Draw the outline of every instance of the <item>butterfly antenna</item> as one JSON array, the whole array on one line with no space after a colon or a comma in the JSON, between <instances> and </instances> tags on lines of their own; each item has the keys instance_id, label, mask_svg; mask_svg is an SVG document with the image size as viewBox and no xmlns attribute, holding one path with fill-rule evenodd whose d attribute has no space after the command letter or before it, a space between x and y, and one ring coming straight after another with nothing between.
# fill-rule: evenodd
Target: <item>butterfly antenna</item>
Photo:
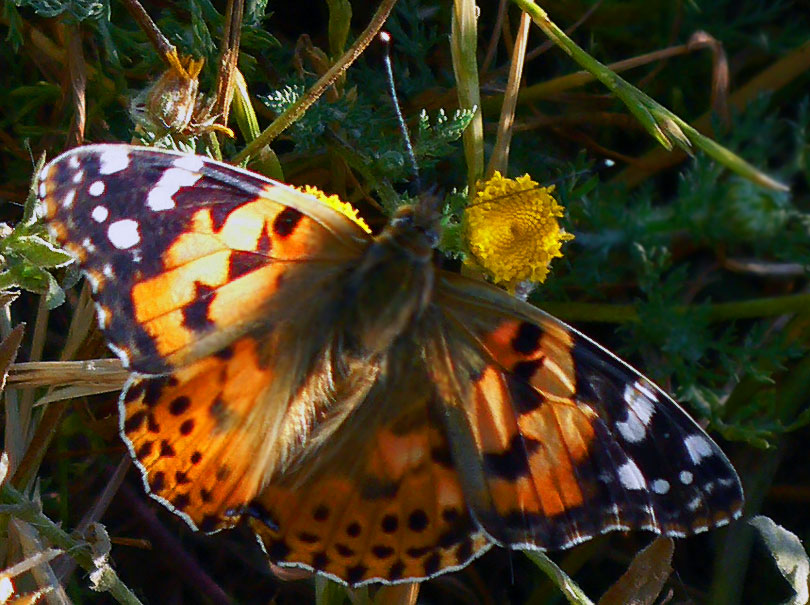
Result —
<instances>
[{"instance_id":1,"label":"butterfly antenna","mask_svg":"<svg viewBox=\"0 0 810 605\"><path fill-rule=\"evenodd\" d=\"M416 192L422 192L419 171L409 133L398 102L391 59L390 57L391 35L384 31L380 33L379 37L384 49L383 58L387 76L389 91L399 127L405 144L408 159L411 164L414 177L414 184Z\"/></svg>"}]
</instances>

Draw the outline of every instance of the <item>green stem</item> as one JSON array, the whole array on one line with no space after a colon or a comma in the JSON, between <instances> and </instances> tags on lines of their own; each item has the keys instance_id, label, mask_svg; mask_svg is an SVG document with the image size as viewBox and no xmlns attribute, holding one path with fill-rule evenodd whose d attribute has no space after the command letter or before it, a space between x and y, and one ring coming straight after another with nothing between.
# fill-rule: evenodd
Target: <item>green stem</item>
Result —
<instances>
[{"instance_id":1,"label":"green stem","mask_svg":"<svg viewBox=\"0 0 810 605\"><path fill-rule=\"evenodd\" d=\"M677 312L685 313L691 310L707 309L709 321L724 321L766 317L794 313L802 313L810 310L810 294L797 294L785 296L761 298L735 302L698 305L682 305L673 307ZM590 303L562 302L543 302L536 305L541 309L566 321L617 323L627 323L639 320L637 305L621 305Z\"/></svg>"},{"instance_id":2,"label":"green stem","mask_svg":"<svg viewBox=\"0 0 810 605\"><path fill-rule=\"evenodd\" d=\"M626 105L628 109L654 138L667 150L671 150L674 144L688 153L693 153L693 146L702 150L721 164L744 177L763 186L778 190L788 190L787 186L766 175L737 155L700 133L686 122L635 87L584 51L555 24L549 18L546 12L531 0L513 0L522 10L529 14L533 21L546 35L552 41L573 58L573 60L593 75Z\"/></svg>"},{"instance_id":3,"label":"green stem","mask_svg":"<svg viewBox=\"0 0 810 605\"><path fill-rule=\"evenodd\" d=\"M120 603L131 605L140 605L140 601L120 579L109 564L97 565L87 544L72 537L39 511L37 507L19 492L6 483L0 489L0 504L14 506L13 512L14 516L28 523L53 544L66 552L84 569L89 573L99 577L96 581L99 590L106 590Z\"/></svg>"},{"instance_id":4,"label":"green stem","mask_svg":"<svg viewBox=\"0 0 810 605\"><path fill-rule=\"evenodd\" d=\"M571 605L594 605L593 603L576 583L558 566L547 556L541 552L536 552L526 551L525 554L531 560L555 583Z\"/></svg>"}]
</instances>

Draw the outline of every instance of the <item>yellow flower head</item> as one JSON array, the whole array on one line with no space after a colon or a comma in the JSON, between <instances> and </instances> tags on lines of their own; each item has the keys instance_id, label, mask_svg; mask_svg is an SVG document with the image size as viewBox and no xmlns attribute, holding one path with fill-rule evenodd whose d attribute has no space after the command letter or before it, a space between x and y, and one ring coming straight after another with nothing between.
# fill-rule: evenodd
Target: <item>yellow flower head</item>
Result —
<instances>
[{"instance_id":1,"label":"yellow flower head","mask_svg":"<svg viewBox=\"0 0 810 605\"><path fill-rule=\"evenodd\" d=\"M336 195L328 195L318 188L308 185L296 188L300 191L317 198L317 199L350 219L362 228L366 233L371 234L371 230L363 218L359 216L358 210L348 203L343 201Z\"/></svg>"},{"instance_id":2,"label":"yellow flower head","mask_svg":"<svg viewBox=\"0 0 810 605\"><path fill-rule=\"evenodd\" d=\"M490 275L496 283L506 284L510 289L525 280L537 283L545 280L551 259L563 256L560 250L562 242L571 240L574 236L563 231L557 220L565 211L552 196L555 187L540 187L527 175L514 179L506 178L496 171L494 176L487 181L479 183L477 196L465 211L464 224L464 233L469 254L468 263L476 265Z\"/></svg>"}]
</instances>

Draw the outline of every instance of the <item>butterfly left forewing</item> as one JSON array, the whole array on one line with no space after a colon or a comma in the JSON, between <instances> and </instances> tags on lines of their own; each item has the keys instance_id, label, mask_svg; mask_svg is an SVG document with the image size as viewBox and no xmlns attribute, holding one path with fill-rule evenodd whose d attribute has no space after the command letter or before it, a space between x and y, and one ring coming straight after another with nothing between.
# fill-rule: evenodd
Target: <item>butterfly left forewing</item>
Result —
<instances>
[{"instance_id":1,"label":"butterfly left forewing","mask_svg":"<svg viewBox=\"0 0 810 605\"><path fill-rule=\"evenodd\" d=\"M202 157L124 145L90 145L64 153L43 169L38 190L49 228L61 245L77 257L94 291L100 325L112 349L133 369L148 374L161 374L211 354L261 324L271 322L273 313L287 314L303 295L331 279L362 252L365 235L354 223L312 197L261 176Z\"/></svg>"},{"instance_id":2,"label":"butterfly left forewing","mask_svg":"<svg viewBox=\"0 0 810 605\"><path fill-rule=\"evenodd\" d=\"M470 504L483 527L494 539L517 547L564 548L611 529L645 528L668 535L686 535L722 524L739 515L743 499L738 478L722 451L673 400L634 370L579 333L538 310L480 282L443 273L436 297L443 319L437 327L429 364L453 413L448 415L449 431L455 434L457 464L478 470L468 481Z\"/></svg>"}]
</instances>

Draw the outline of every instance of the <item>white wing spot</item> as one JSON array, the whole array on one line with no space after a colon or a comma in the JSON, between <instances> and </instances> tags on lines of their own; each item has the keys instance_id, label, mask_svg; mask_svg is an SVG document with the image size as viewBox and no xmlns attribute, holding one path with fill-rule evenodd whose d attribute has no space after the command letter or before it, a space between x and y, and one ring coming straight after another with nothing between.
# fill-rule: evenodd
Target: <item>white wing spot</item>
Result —
<instances>
[{"instance_id":1,"label":"white wing spot","mask_svg":"<svg viewBox=\"0 0 810 605\"><path fill-rule=\"evenodd\" d=\"M104 329L108 326L109 318L109 313L105 307L97 303L95 305L97 313L98 325L100 329Z\"/></svg>"},{"instance_id":2,"label":"white wing spot","mask_svg":"<svg viewBox=\"0 0 810 605\"><path fill-rule=\"evenodd\" d=\"M96 197L101 195L105 192L105 187L104 182L99 180L92 183L88 190L90 195Z\"/></svg>"},{"instance_id":3,"label":"white wing spot","mask_svg":"<svg viewBox=\"0 0 810 605\"><path fill-rule=\"evenodd\" d=\"M107 208L102 205L97 205L93 210L91 214L92 217L96 222L101 223L105 221L109 217L109 212Z\"/></svg>"},{"instance_id":4,"label":"white wing spot","mask_svg":"<svg viewBox=\"0 0 810 605\"><path fill-rule=\"evenodd\" d=\"M62 207L66 209L72 207L76 194L76 190L70 190L65 196L62 202Z\"/></svg>"},{"instance_id":5,"label":"white wing spot","mask_svg":"<svg viewBox=\"0 0 810 605\"><path fill-rule=\"evenodd\" d=\"M39 185L39 197L41 198L45 198L47 194L47 190L45 181L43 180L42 180Z\"/></svg>"},{"instance_id":6,"label":"white wing spot","mask_svg":"<svg viewBox=\"0 0 810 605\"><path fill-rule=\"evenodd\" d=\"M119 249L127 249L131 248L139 243L141 239L138 222L131 219L123 219L111 223L107 231L108 238L112 245Z\"/></svg>"},{"instance_id":7,"label":"white wing spot","mask_svg":"<svg viewBox=\"0 0 810 605\"><path fill-rule=\"evenodd\" d=\"M130 361L130 357L128 351L109 342L108 341L107 345L113 353L120 358L124 367L129 367Z\"/></svg>"},{"instance_id":8,"label":"white wing spot","mask_svg":"<svg viewBox=\"0 0 810 605\"><path fill-rule=\"evenodd\" d=\"M149 192L147 196L147 204L153 211L159 211L171 209L175 207L175 203L173 196L182 188L194 185L202 176L200 173L190 172L183 168L170 168L165 171L157 183ZM181 158L175 161L175 165L181 160L185 158Z\"/></svg>"},{"instance_id":9,"label":"white wing spot","mask_svg":"<svg viewBox=\"0 0 810 605\"><path fill-rule=\"evenodd\" d=\"M97 293L100 284L98 278L92 273L86 271L85 276L86 281L90 284L92 292Z\"/></svg>"},{"instance_id":10,"label":"white wing spot","mask_svg":"<svg viewBox=\"0 0 810 605\"><path fill-rule=\"evenodd\" d=\"M695 511L700 507L702 501L700 496L697 496L694 498L686 504L687 509L694 512Z\"/></svg>"},{"instance_id":11,"label":"white wing spot","mask_svg":"<svg viewBox=\"0 0 810 605\"><path fill-rule=\"evenodd\" d=\"M203 159L199 156L195 155L185 155L175 160L173 164L175 167L187 170L193 172L197 172L203 167L204 163Z\"/></svg>"},{"instance_id":12,"label":"white wing spot","mask_svg":"<svg viewBox=\"0 0 810 605\"><path fill-rule=\"evenodd\" d=\"M711 444L704 435L694 434L684 438L684 444L691 459L694 464L698 465L702 459L713 456L713 452Z\"/></svg>"},{"instance_id":13,"label":"white wing spot","mask_svg":"<svg viewBox=\"0 0 810 605\"><path fill-rule=\"evenodd\" d=\"M115 276L114 271L111 264L108 263L102 266L102 273L105 277L109 279L114 277Z\"/></svg>"},{"instance_id":14,"label":"white wing spot","mask_svg":"<svg viewBox=\"0 0 810 605\"><path fill-rule=\"evenodd\" d=\"M123 146L111 145L103 150L99 157L100 164L99 173L103 175L113 174L126 169L129 165L130 160L127 147Z\"/></svg>"},{"instance_id":15,"label":"white wing spot","mask_svg":"<svg viewBox=\"0 0 810 605\"><path fill-rule=\"evenodd\" d=\"M693 474L689 471L684 470L680 472L679 477L682 484L687 485L691 484L693 480Z\"/></svg>"},{"instance_id":16,"label":"white wing spot","mask_svg":"<svg viewBox=\"0 0 810 605\"><path fill-rule=\"evenodd\" d=\"M670 486L669 482L663 479L657 479L652 482L651 487L654 492L658 494L663 495L669 492Z\"/></svg>"},{"instance_id":17,"label":"white wing spot","mask_svg":"<svg viewBox=\"0 0 810 605\"><path fill-rule=\"evenodd\" d=\"M645 379L638 379L635 384L636 389L646 396L649 400L653 401L657 400L654 387Z\"/></svg>"},{"instance_id":18,"label":"white wing spot","mask_svg":"<svg viewBox=\"0 0 810 605\"><path fill-rule=\"evenodd\" d=\"M80 164L80 161L77 154L76 156L75 154L70 157L69 161L69 165L70 167L75 169L79 168Z\"/></svg>"},{"instance_id":19,"label":"white wing spot","mask_svg":"<svg viewBox=\"0 0 810 605\"><path fill-rule=\"evenodd\" d=\"M618 468L618 475L620 482L624 488L632 490L641 490L646 488L646 482L641 472L635 463L631 460L628 460Z\"/></svg>"},{"instance_id":20,"label":"white wing spot","mask_svg":"<svg viewBox=\"0 0 810 605\"><path fill-rule=\"evenodd\" d=\"M616 422L616 428L625 440L631 443L638 443L646 437L646 429L655 411L654 403L655 397L644 384L637 380L636 384L626 384L623 397L628 406L627 420Z\"/></svg>"},{"instance_id":21,"label":"white wing spot","mask_svg":"<svg viewBox=\"0 0 810 605\"><path fill-rule=\"evenodd\" d=\"M86 251L92 254L96 251L96 247L88 237L87 237L83 239L81 243L82 247L86 249Z\"/></svg>"},{"instance_id":22,"label":"white wing spot","mask_svg":"<svg viewBox=\"0 0 810 605\"><path fill-rule=\"evenodd\" d=\"M73 175L72 181L74 184L78 184L83 180L84 176L84 171L80 170Z\"/></svg>"}]
</instances>

